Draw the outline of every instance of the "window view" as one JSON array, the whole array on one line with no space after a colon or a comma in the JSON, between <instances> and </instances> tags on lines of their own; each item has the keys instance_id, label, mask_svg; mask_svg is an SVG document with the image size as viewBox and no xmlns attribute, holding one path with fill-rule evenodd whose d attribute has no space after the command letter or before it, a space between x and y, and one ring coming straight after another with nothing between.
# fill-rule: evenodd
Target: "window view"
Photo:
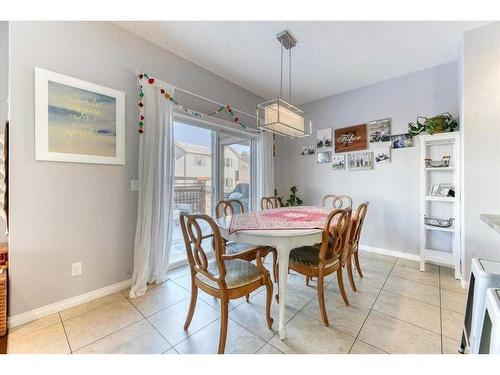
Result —
<instances>
[{"instance_id":1,"label":"window view","mask_svg":"<svg viewBox=\"0 0 500 375\"><path fill-rule=\"evenodd\" d=\"M175 121L174 126L175 156L175 174L174 197L173 228L173 233L171 253L171 261L173 262L186 259L186 251L179 221L180 212L185 211L189 213L203 213L211 216L213 179L212 172L212 147L215 131L182 123ZM211 243L209 240L206 246L211 247Z\"/></svg>"},{"instance_id":2,"label":"window view","mask_svg":"<svg viewBox=\"0 0 500 375\"><path fill-rule=\"evenodd\" d=\"M240 200L243 204L245 212L249 212L250 192L250 141L222 134L220 142L223 149L223 155L225 161L223 171L223 182L224 180L223 193L225 199L235 199Z\"/></svg>"}]
</instances>

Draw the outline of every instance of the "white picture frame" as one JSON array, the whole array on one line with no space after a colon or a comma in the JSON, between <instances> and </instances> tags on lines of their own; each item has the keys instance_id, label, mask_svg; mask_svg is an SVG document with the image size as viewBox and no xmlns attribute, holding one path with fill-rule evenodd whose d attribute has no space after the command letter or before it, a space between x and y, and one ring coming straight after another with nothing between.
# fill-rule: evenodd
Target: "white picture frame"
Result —
<instances>
[{"instance_id":1,"label":"white picture frame","mask_svg":"<svg viewBox=\"0 0 500 375\"><path fill-rule=\"evenodd\" d=\"M317 149L328 148L332 148L333 146L333 129L331 128L327 128L325 129L318 129L317 132L316 143L316 147Z\"/></svg>"},{"instance_id":2,"label":"white picture frame","mask_svg":"<svg viewBox=\"0 0 500 375\"><path fill-rule=\"evenodd\" d=\"M352 171L361 170L369 170L373 169L373 152L360 152L358 153L349 153L347 158L348 162L347 161L348 170Z\"/></svg>"},{"instance_id":3,"label":"white picture frame","mask_svg":"<svg viewBox=\"0 0 500 375\"><path fill-rule=\"evenodd\" d=\"M35 66L35 131L36 149L35 156L36 160L49 161L104 164L125 165L125 93L120 91L40 68ZM54 106L54 93L57 89L58 103L63 102L67 103L62 109ZM73 93L80 96L62 95L63 91ZM58 118L57 122L49 117L49 113ZM105 98L105 102L99 102L97 98ZM104 119L103 113L110 116ZM110 128L103 129L104 124Z\"/></svg>"}]
</instances>

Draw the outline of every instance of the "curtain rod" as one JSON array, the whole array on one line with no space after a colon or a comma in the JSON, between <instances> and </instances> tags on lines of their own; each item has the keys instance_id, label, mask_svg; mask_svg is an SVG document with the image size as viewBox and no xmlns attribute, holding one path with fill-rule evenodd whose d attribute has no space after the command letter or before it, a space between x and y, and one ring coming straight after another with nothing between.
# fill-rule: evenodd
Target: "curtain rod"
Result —
<instances>
[{"instance_id":1,"label":"curtain rod","mask_svg":"<svg viewBox=\"0 0 500 375\"><path fill-rule=\"evenodd\" d=\"M155 79L164 84L166 84L174 87L175 90L178 90L190 95L198 98L204 100L208 101L220 106L226 106L226 104L221 103L209 98L200 95L192 92L188 90L178 87L174 85L161 80L158 80L155 76ZM256 118L256 116L243 111L231 106L232 110L253 118ZM136 76L138 77L141 73L137 71L136 72ZM140 78L137 79L141 80Z\"/></svg>"}]
</instances>

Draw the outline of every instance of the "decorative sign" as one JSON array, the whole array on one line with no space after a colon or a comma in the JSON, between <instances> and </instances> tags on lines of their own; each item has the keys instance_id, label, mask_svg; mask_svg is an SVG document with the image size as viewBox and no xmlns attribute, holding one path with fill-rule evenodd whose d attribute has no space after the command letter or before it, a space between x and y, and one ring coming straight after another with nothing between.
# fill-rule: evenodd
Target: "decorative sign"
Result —
<instances>
[{"instance_id":1,"label":"decorative sign","mask_svg":"<svg viewBox=\"0 0 500 375\"><path fill-rule=\"evenodd\" d=\"M122 92L35 67L36 133L36 160L113 164L125 164L125 94Z\"/></svg>"},{"instance_id":2,"label":"decorative sign","mask_svg":"<svg viewBox=\"0 0 500 375\"><path fill-rule=\"evenodd\" d=\"M335 130L335 152L347 152L352 151L363 150L367 148L367 128L366 124L336 129Z\"/></svg>"}]
</instances>

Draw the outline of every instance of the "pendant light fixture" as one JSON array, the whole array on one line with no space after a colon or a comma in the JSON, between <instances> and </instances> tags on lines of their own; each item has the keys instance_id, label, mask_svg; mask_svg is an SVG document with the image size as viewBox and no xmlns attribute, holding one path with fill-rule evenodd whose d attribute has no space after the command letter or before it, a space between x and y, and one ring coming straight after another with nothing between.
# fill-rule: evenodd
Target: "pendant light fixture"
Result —
<instances>
[{"instance_id":1,"label":"pendant light fixture","mask_svg":"<svg viewBox=\"0 0 500 375\"><path fill-rule=\"evenodd\" d=\"M296 45L296 41L290 33L286 30L275 36L281 45L281 64L280 87L280 96L257 105L257 128L263 129L281 135L293 138L307 136L312 134L311 130L312 126L311 121L303 111L291 104L291 50ZM288 50L289 54L289 90L288 101L284 100L283 95L283 61L284 49Z\"/></svg>"}]
</instances>

